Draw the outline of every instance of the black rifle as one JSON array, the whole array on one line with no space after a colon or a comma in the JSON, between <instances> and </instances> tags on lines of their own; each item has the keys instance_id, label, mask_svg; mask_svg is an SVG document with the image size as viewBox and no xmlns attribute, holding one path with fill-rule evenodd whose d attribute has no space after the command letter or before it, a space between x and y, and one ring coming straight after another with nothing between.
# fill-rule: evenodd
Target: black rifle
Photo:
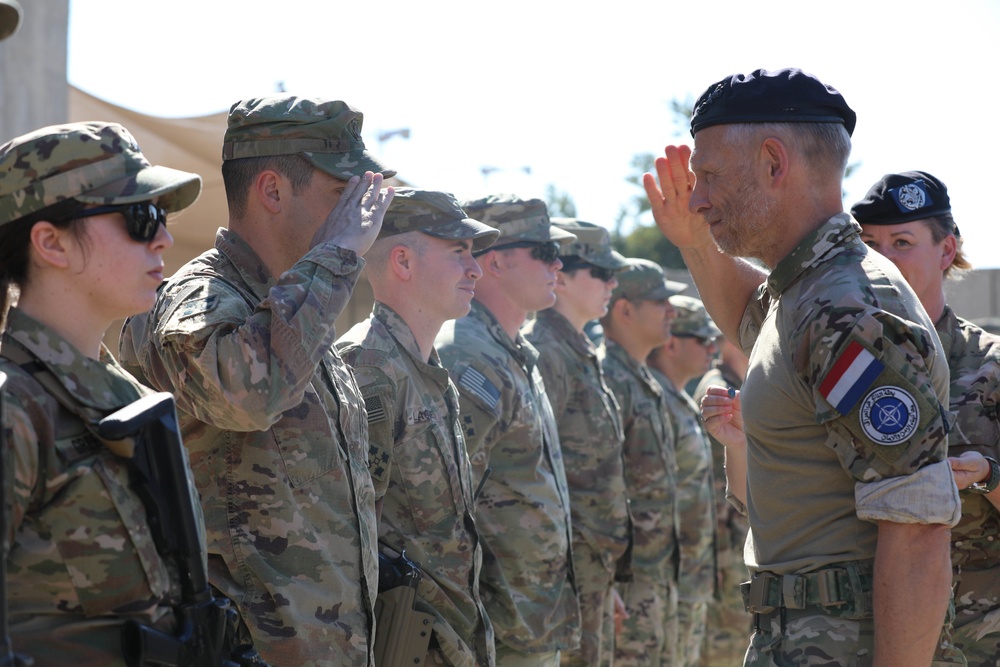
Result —
<instances>
[{"instance_id":1,"label":"black rifle","mask_svg":"<svg viewBox=\"0 0 1000 667\"><path fill-rule=\"evenodd\" d=\"M0 633L0 667L32 667L34 660L24 655L14 653L11 644L7 611L6 568L6 562L9 549L7 534L8 530L7 525L8 508L7 503L8 491L6 487L7 451L6 432L3 422L3 392L7 377L6 373L0 372L0 489L3 493L0 503L0 543L2 547L0 555Z\"/></svg>"},{"instance_id":2,"label":"black rifle","mask_svg":"<svg viewBox=\"0 0 1000 667\"><path fill-rule=\"evenodd\" d=\"M237 637L238 615L228 599L216 599L210 587L202 555L199 528L194 507L195 497L188 479L173 396L168 393L156 393L144 397L101 420L96 427L101 438L112 441L134 439L136 446L130 462L131 485L144 502L151 531L159 553L165 559L173 562L181 578L181 601L174 609L178 626L175 635L170 635L132 620L128 621L122 631L122 652L129 667L156 665L186 667L235 667L266 664L250 646L239 645Z\"/></svg>"}]
</instances>

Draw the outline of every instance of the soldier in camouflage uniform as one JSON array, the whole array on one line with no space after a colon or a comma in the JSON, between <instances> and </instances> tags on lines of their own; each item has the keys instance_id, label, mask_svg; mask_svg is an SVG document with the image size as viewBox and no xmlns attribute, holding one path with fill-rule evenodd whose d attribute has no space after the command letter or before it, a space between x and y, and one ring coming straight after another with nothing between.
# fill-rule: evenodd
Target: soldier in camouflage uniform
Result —
<instances>
[{"instance_id":1,"label":"soldier in camouflage uniform","mask_svg":"<svg viewBox=\"0 0 1000 667\"><path fill-rule=\"evenodd\" d=\"M746 475L727 460L728 483L748 512L751 528L745 553L752 577L745 592L756 630L745 660L746 665L930 664L950 600L949 532L961 512L947 457L948 374L933 324L895 267L861 243L858 225L842 210L841 185L856 117L839 92L797 69L730 76L711 86L697 102L691 123L695 151L672 146L656 161L659 183L649 174L643 178L657 224L680 249L715 324L750 355L750 364L742 395L747 438L727 447L745 458ZM741 256L756 257L773 269L766 274Z\"/></svg>"},{"instance_id":2,"label":"soldier in camouflage uniform","mask_svg":"<svg viewBox=\"0 0 1000 667\"><path fill-rule=\"evenodd\" d=\"M664 400L672 422L677 466L676 503L679 529L678 540L678 645L673 663L679 667L699 667L706 634L707 611L710 602L717 597L716 519L713 489L714 484L711 445L702 426L700 409L684 391L685 384L707 372L717 349L714 341L721 333L712 322L699 299L677 294L669 299L677 314L671 325L671 337L665 344L654 349L647 360L651 373L664 390Z\"/></svg>"},{"instance_id":3,"label":"soldier in camouflage uniform","mask_svg":"<svg viewBox=\"0 0 1000 667\"><path fill-rule=\"evenodd\" d=\"M605 383L596 347L583 332L584 324L605 314L616 282L615 274L629 266L622 256L611 249L609 233L603 227L574 219L554 219L552 224L576 236L576 241L561 247L560 256L563 266L557 275L555 306L541 311L521 329L525 337L540 353L538 365L555 415L564 459L572 513L574 570L581 612L581 648L562 652L562 664L583 667L609 666L613 663L615 630L615 601L621 602L613 587L617 562L625 555L630 539L628 506L626 497L621 445L624 436L617 402Z\"/></svg>"},{"instance_id":4,"label":"soldier in camouflage uniform","mask_svg":"<svg viewBox=\"0 0 1000 667\"><path fill-rule=\"evenodd\" d=\"M9 618L14 650L31 656L37 665L123 666L121 631L129 620L172 634L177 626L173 608L181 583L156 548L142 498L131 488L127 449L96 438L95 422L151 392L120 367L101 341L112 321L150 308L162 277L162 253L174 243L165 226L167 214L190 206L202 190L199 176L148 164L131 135L119 124L91 122L45 127L0 146L0 313L5 313L13 290L18 290L17 305L8 311L0 351L0 370L8 376L3 395L4 462L3 501ZM197 521L201 520L200 509L192 497Z\"/></svg>"},{"instance_id":5,"label":"soldier in camouflage uniform","mask_svg":"<svg viewBox=\"0 0 1000 667\"><path fill-rule=\"evenodd\" d=\"M993 667L1000 664L1000 630L995 619L1000 615L1000 481L1000 422L997 415L1000 402L1000 338L957 316L945 301L944 280L972 267L962 251L963 240L954 220L945 183L924 171L885 175L850 212L862 226L861 240L894 262L916 292L936 328L947 356L951 379L950 408L958 417L949 435L949 449L962 504L962 520L952 529L951 554L956 611L951 641L962 650L970 667Z\"/></svg>"},{"instance_id":6,"label":"soldier in camouflage uniform","mask_svg":"<svg viewBox=\"0 0 1000 667\"><path fill-rule=\"evenodd\" d=\"M261 656L272 664L372 666L373 602L377 585L375 498L367 463L367 423L358 386L334 347L334 321L346 303L363 267L361 256L375 239L393 190L380 191L384 169L366 152L360 134L362 115L345 103L280 95L237 102L231 109L223 149L223 173L230 209L229 228L218 231L215 247L191 261L166 282L152 311L127 323L120 344L121 360L142 373L153 387L176 393L179 416L205 511L211 583L238 605Z\"/></svg>"},{"instance_id":7,"label":"soldier in camouflage uniform","mask_svg":"<svg viewBox=\"0 0 1000 667\"><path fill-rule=\"evenodd\" d=\"M708 606L707 635L702 656L702 667L730 667L742 661L751 631L751 617L745 610L739 584L750 578L743 557L743 550L749 527L746 516L738 511L726 498L725 449L719 441L709 435L712 451L717 524L716 557L719 574L718 597ZM720 352L717 364L702 377L691 396L698 407L711 385L739 391L745 377L748 360L743 352L724 337L715 339Z\"/></svg>"},{"instance_id":8,"label":"soldier in camouflage uniform","mask_svg":"<svg viewBox=\"0 0 1000 667\"><path fill-rule=\"evenodd\" d=\"M467 215L501 230L497 244L476 255L483 272L469 316L444 324L435 342L442 360L458 387L467 446L478 486L477 521L483 541L484 560L481 581L482 597L497 637L497 664L502 667L553 666L559 663L560 651L579 645L579 610L573 576L570 506L563 460L554 417L537 364L538 352L518 332L528 313L553 305L559 245L574 239L573 235L551 226L544 202L538 199L522 200L506 194L462 203Z\"/></svg>"},{"instance_id":9,"label":"soldier in camouflage uniform","mask_svg":"<svg viewBox=\"0 0 1000 667\"><path fill-rule=\"evenodd\" d=\"M677 615L678 517L676 506L677 465L673 438L674 430L662 389L644 363L651 350L669 339L671 322L676 314L668 299L684 289L686 285L666 280L662 267L648 260L629 258L629 269L618 274L619 285L615 288L608 313L602 320L605 338L600 354L607 383L620 405L624 432L623 454L626 489L631 504L632 526L631 580L619 586L628 615L615 646L615 665L665 667L673 665L678 637Z\"/></svg>"},{"instance_id":10,"label":"soldier in camouflage uniform","mask_svg":"<svg viewBox=\"0 0 1000 667\"><path fill-rule=\"evenodd\" d=\"M448 193L399 188L387 213L378 239L368 253L365 271L376 299L371 317L350 330L336 343L345 361L352 367L368 409L370 471L380 499L379 544L397 554L403 551L421 565L422 575L417 591L418 609L435 614L434 634L428 664L461 667L491 667L495 664L493 631L478 594L482 553L475 524L472 474L460 423L458 395L432 344L443 322L468 313L480 271L471 251L489 246L499 234L494 228L467 218L455 199Z\"/></svg>"}]
</instances>

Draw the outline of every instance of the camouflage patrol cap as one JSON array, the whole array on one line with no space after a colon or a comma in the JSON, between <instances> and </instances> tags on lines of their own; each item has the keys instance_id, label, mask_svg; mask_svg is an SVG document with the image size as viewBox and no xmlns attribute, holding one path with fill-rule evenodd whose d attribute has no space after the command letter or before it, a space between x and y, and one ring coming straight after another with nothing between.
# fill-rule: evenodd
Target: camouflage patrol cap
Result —
<instances>
[{"instance_id":1,"label":"camouflage patrol cap","mask_svg":"<svg viewBox=\"0 0 1000 667\"><path fill-rule=\"evenodd\" d=\"M612 304L619 299L624 298L630 301L639 301L644 300L657 301L664 300L684 290L689 286L683 283L668 280L661 266L654 262L640 258L627 258L628 267L616 275L618 283L612 294L611 300Z\"/></svg>"},{"instance_id":2,"label":"camouflage patrol cap","mask_svg":"<svg viewBox=\"0 0 1000 667\"><path fill-rule=\"evenodd\" d=\"M22 13L19 3L15 0L0 0L0 40L3 40L13 35L19 27Z\"/></svg>"},{"instance_id":3,"label":"camouflage patrol cap","mask_svg":"<svg viewBox=\"0 0 1000 667\"><path fill-rule=\"evenodd\" d=\"M462 209L453 195L443 192L402 187L396 188L394 197L386 213L378 238L384 238L411 231L420 231L436 238L462 240L472 239L474 250L486 249L499 237L499 231L494 228L468 217Z\"/></svg>"},{"instance_id":4,"label":"camouflage patrol cap","mask_svg":"<svg viewBox=\"0 0 1000 667\"><path fill-rule=\"evenodd\" d=\"M474 200L461 202L461 206L469 217L494 227L501 232L496 246L520 241L541 242L555 241L564 244L574 240L574 235L552 226L545 203L539 198L523 200L515 196L503 194L490 196Z\"/></svg>"},{"instance_id":5,"label":"camouflage patrol cap","mask_svg":"<svg viewBox=\"0 0 1000 667\"><path fill-rule=\"evenodd\" d=\"M951 213L950 199L945 184L928 173L920 171L911 171L895 174L887 174L869 190L864 199L856 203L851 209L851 213L860 224L883 225L892 225L930 218Z\"/></svg>"},{"instance_id":6,"label":"camouflage patrol cap","mask_svg":"<svg viewBox=\"0 0 1000 667\"><path fill-rule=\"evenodd\" d=\"M223 160L301 154L316 168L335 178L348 181L352 176L363 176L366 171L381 172L387 179L397 173L387 169L367 150L361 136L363 114L344 102L300 97L283 94L237 101L230 109L223 147Z\"/></svg>"},{"instance_id":7,"label":"camouflage patrol cap","mask_svg":"<svg viewBox=\"0 0 1000 667\"><path fill-rule=\"evenodd\" d=\"M553 226L577 236L575 240L562 246L559 255L564 261L569 258L576 257L589 264L611 270L623 270L627 268L628 264L625 257L611 248L610 235L606 229L598 225L573 218L552 218Z\"/></svg>"},{"instance_id":8,"label":"camouflage patrol cap","mask_svg":"<svg viewBox=\"0 0 1000 667\"><path fill-rule=\"evenodd\" d=\"M669 298L670 303L675 309L677 313L671 325L671 333L677 335L684 335L708 339L718 338L722 333L716 326L709 316L701 300L685 295L674 295Z\"/></svg>"},{"instance_id":9,"label":"camouflage patrol cap","mask_svg":"<svg viewBox=\"0 0 1000 667\"><path fill-rule=\"evenodd\" d=\"M748 75L733 74L710 86L697 101L691 118L690 129L692 136L701 130L714 125L744 123L838 123L844 125L850 136L856 126L856 115L839 92L812 75L794 67L775 71L757 70Z\"/></svg>"},{"instance_id":10,"label":"camouflage patrol cap","mask_svg":"<svg viewBox=\"0 0 1000 667\"><path fill-rule=\"evenodd\" d=\"M200 196L201 178L196 174L150 164L143 155L131 134L118 123L86 122L46 127L14 139L0 147L0 226L36 212L63 200L72 199L88 204L125 204L154 200L169 212L179 211L191 205Z\"/></svg>"}]
</instances>

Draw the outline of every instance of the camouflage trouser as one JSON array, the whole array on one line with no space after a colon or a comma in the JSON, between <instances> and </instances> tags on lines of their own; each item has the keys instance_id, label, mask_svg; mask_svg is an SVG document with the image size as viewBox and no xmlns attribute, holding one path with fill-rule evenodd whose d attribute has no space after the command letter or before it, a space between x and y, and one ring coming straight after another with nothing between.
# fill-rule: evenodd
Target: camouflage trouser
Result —
<instances>
[{"instance_id":1,"label":"camouflage trouser","mask_svg":"<svg viewBox=\"0 0 1000 667\"><path fill-rule=\"evenodd\" d=\"M995 667L1000 664L1000 567L982 571L963 571L955 577L957 583L955 593L956 618L953 626L952 641L965 654L969 667Z\"/></svg>"},{"instance_id":2,"label":"camouflage trouser","mask_svg":"<svg viewBox=\"0 0 1000 667\"><path fill-rule=\"evenodd\" d=\"M650 578L637 574L632 582L617 585L630 617L625 620L622 633L617 637L615 649L615 667L671 667L673 663L673 653L678 639L677 598L676 582L661 578Z\"/></svg>"},{"instance_id":3,"label":"camouflage trouser","mask_svg":"<svg viewBox=\"0 0 1000 667\"><path fill-rule=\"evenodd\" d=\"M678 642L673 661L677 667L699 667L701 658L702 647L706 636L707 608L708 602L689 602L681 600L678 604Z\"/></svg>"},{"instance_id":4,"label":"camouflage trouser","mask_svg":"<svg viewBox=\"0 0 1000 667\"><path fill-rule=\"evenodd\" d=\"M574 541L573 546L574 571L581 614L581 643L578 650L563 650L561 660L562 667L610 667L613 661L614 639L614 625L612 589L614 572L607 569L598 553L583 542Z\"/></svg>"},{"instance_id":5,"label":"camouflage trouser","mask_svg":"<svg viewBox=\"0 0 1000 667\"><path fill-rule=\"evenodd\" d=\"M720 586L721 600L709 603L705 646L702 653L701 667L731 667L742 664L752 631L752 615L745 610L743 598L740 592L739 584L748 580L749 574L743 560L742 551L720 549L718 553L720 573Z\"/></svg>"},{"instance_id":6,"label":"camouflage trouser","mask_svg":"<svg viewBox=\"0 0 1000 667\"><path fill-rule=\"evenodd\" d=\"M522 653L514 650L502 644L498 644L496 648L497 667L558 667L560 663L560 651L541 653Z\"/></svg>"},{"instance_id":7,"label":"camouflage trouser","mask_svg":"<svg viewBox=\"0 0 1000 667\"><path fill-rule=\"evenodd\" d=\"M759 629L753 634L743 667L869 667L872 663L874 648L874 625L872 619L852 620L817 613L815 609L795 610L788 609L783 615L779 612L760 617ZM933 667L960 667L966 664L960 652L952 649L945 655L937 655L931 665Z\"/></svg>"}]
</instances>

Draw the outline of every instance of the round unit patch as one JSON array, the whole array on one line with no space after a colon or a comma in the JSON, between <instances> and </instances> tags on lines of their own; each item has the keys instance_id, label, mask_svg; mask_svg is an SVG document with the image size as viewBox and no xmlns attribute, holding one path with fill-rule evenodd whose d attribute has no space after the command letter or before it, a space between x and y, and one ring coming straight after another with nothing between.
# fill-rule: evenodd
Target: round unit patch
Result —
<instances>
[{"instance_id":1,"label":"round unit patch","mask_svg":"<svg viewBox=\"0 0 1000 667\"><path fill-rule=\"evenodd\" d=\"M909 439L917 429L919 421L919 409L913 397L902 388L891 386L884 386L870 392L863 400L860 411L860 423L866 435L874 442L885 445L897 445Z\"/></svg>"}]
</instances>

